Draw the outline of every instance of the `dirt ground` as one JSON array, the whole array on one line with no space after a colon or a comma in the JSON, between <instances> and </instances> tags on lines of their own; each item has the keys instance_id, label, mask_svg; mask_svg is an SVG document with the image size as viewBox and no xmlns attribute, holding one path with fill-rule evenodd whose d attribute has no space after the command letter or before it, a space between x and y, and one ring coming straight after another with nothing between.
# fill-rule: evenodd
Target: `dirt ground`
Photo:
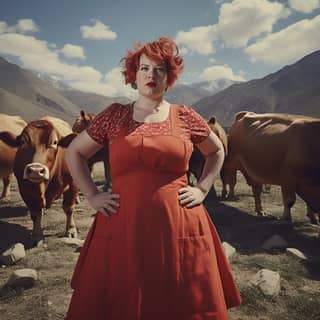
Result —
<instances>
[{"instance_id":1,"label":"dirt ground","mask_svg":"<svg viewBox=\"0 0 320 320\"><path fill-rule=\"evenodd\" d=\"M242 306L229 310L229 320L320 320L320 240L318 236L318 227L311 225L306 217L305 204L298 198L292 212L293 223L288 223L281 220L282 210L280 191L278 187L272 186L271 191L262 195L264 209L269 214L265 217L257 217L254 211L254 203L251 190L239 173L236 191L238 197L237 201L223 201L218 197L221 193L221 183L217 181L216 186L218 199L209 194L205 203L222 239L236 248L237 252L230 260L234 275L243 299ZM27 250L27 257L15 265L0 268L0 319L7 320L15 319L20 320L64 319L71 295L70 280L75 263L79 254L79 248L75 245L69 245L62 243L61 239L64 235L65 217L61 207L61 200L57 201L46 213L43 220L43 225L45 232L45 241L41 246L32 248L30 233L32 223L24 204L20 197L15 180L12 186L11 200L0 202L0 253L14 243L22 242ZM279 296L270 298L263 296L261 292L248 286L248 279L263 267L281 273L281 291ZM4 286L12 271L21 268L33 268L37 270L39 278L34 287L24 290L13 290ZM262 243L276 233L289 242L289 247L297 248L307 256L308 260L303 261L289 255L283 250L275 250L268 252L262 249ZM79 230L79 238L84 239L94 212L88 205L85 199L81 198L82 202L76 206L75 220ZM94 176L96 182L101 188L103 183L102 166L96 164Z\"/></svg>"}]
</instances>

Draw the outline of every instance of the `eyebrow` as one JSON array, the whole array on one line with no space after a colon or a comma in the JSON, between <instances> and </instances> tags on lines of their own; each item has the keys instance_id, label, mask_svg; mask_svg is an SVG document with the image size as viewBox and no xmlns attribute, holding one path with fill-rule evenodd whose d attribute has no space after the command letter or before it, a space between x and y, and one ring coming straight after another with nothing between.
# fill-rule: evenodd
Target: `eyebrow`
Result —
<instances>
[{"instance_id":1,"label":"eyebrow","mask_svg":"<svg viewBox=\"0 0 320 320\"><path fill-rule=\"evenodd\" d=\"M144 63L143 63L138 66L150 66L150 64ZM155 67L166 67L162 64L157 64L159 65L155 65Z\"/></svg>"}]
</instances>

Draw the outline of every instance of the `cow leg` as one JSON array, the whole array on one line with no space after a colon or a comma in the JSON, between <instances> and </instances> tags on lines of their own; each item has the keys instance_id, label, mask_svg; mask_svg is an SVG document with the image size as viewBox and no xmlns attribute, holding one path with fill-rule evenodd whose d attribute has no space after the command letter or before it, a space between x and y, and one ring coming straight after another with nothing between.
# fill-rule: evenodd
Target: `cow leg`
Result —
<instances>
[{"instance_id":1,"label":"cow leg","mask_svg":"<svg viewBox=\"0 0 320 320\"><path fill-rule=\"evenodd\" d=\"M78 190L77 186L71 182L70 186L67 191L64 192L63 197L63 209L66 215L66 236L72 238L77 238L77 230L73 215Z\"/></svg>"},{"instance_id":2,"label":"cow leg","mask_svg":"<svg viewBox=\"0 0 320 320\"><path fill-rule=\"evenodd\" d=\"M229 192L227 198L229 200L233 200L237 197L235 197L235 192L236 178L237 170L232 170L229 170L224 179L225 183L224 181L225 196L227 193L226 186L228 183L229 187ZM221 195L224 196L224 194Z\"/></svg>"},{"instance_id":3,"label":"cow leg","mask_svg":"<svg viewBox=\"0 0 320 320\"><path fill-rule=\"evenodd\" d=\"M223 166L220 172L220 176L222 183L222 191L221 195L224 200L227 196L227 190L226 173L224 167L225 166Z\"/></svg>"},{"instance_id":4,"label":"cow leg","mask_svg":"<svg viewBox=\"0 0 320 320\"><path fill-rule=\"evenodd\" d=\"M9 176L3 178L2 181L3 179L3 189L0 199L10 199L10 184L12 176L12 174L7 175Z\"/></svg>"},{"instance_id":5,"label":"cow leg","mask_svg":"<svg viewBox=\"0 0 320 320\"><path fill-rule=\"evenodd\" d=\"M265 216L266 215L264 211L263 210L261 202L262 184L251 180L250 183L250 184L252 188L255 204L255 209L257 213L257 215L261 216Z\"/></svg>"},{"instance_id":6,"label":"cow leg","mask_svg":"<svg viewBox=\"0 0 320 320\"><path fill-rule=\"evenodd\" d=\"M291 209L293 205L294 205L296 200L296 196L295 191L292 190L292 188L285 186L281 186L281 188L283 200L284 209L283 214L283 219L287 221L292 221L291 213Z\"/></svg>"},{"instance_id":7,"label":"cow leg","mask_svg":"<svg viewBox=\"0 0 320 320\"><path fill-rule=\"evenodd\" d=\"M309 219L311 224L318 225L319 225L319 223L316 217L316 213L307 205L307 216Z\"/></svg>"},{"instance_id":8,"label":"cow leg","mask_svg":"<svg viewBox=\"0 0 320 320\"><path fill-rule=\"evenodd\" d=\"M32 236L33 240L37 243L41 240L43 239L43 231L41 225L42 218L44 210L43 208L39 208L41 209L31 210L30 209L31 218L33 222L33 227Z\"/></svg>"}]
</instances>

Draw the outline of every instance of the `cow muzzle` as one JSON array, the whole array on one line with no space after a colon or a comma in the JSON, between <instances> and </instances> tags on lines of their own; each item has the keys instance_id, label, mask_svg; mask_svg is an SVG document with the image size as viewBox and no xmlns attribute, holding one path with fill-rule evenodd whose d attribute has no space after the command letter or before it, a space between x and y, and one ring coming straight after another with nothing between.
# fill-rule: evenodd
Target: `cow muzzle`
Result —
<instances>
[{"instance_id":1,"label":"cow muzzle","mask_svg":"<svg viewBox=\"0 0 320 320\"><path fill-rule=\"evenodd\" d=\"M26 179L34 183L39 183L50 180L49 179L49 171L48 167L40 163L30 163L25 166L23 174L23 179Z\"/></svg>"}]
</instances>

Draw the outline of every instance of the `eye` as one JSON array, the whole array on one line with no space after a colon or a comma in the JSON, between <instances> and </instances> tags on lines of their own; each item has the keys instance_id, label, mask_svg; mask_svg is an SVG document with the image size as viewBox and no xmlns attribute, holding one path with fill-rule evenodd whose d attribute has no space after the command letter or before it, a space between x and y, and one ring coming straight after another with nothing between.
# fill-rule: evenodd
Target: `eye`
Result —
<instances>
[{"instance_id":1,"label":"eye","mask_svg":"<svg viewBox=\"0 0 320 320\"><path fill-rule=\"evenodd\" d=\"M148 67L146 66L141 66L140 69L142 71L148 71Z\"/></svg>"},{"instance_id":2,"label":"eye","mask_svg":"<svg viewBox=\"0 0 320 320\"><path fill-rule=\"evenodd\" d=\"M58 140L56 139L57 140L53 140L52 144L51 142L51 147L52 147L56 148L58 144Z\"/></svg>"},{"instance_id":3,"label":"eye","mask_svg":"<svg viewBox=\"0 0 320 320\"><path fill-rule=\"evenodd\" d=\"M165 68L163 67L157 67L156 70L158 73L165 73Z\"/></svg>"}]
</instances>

